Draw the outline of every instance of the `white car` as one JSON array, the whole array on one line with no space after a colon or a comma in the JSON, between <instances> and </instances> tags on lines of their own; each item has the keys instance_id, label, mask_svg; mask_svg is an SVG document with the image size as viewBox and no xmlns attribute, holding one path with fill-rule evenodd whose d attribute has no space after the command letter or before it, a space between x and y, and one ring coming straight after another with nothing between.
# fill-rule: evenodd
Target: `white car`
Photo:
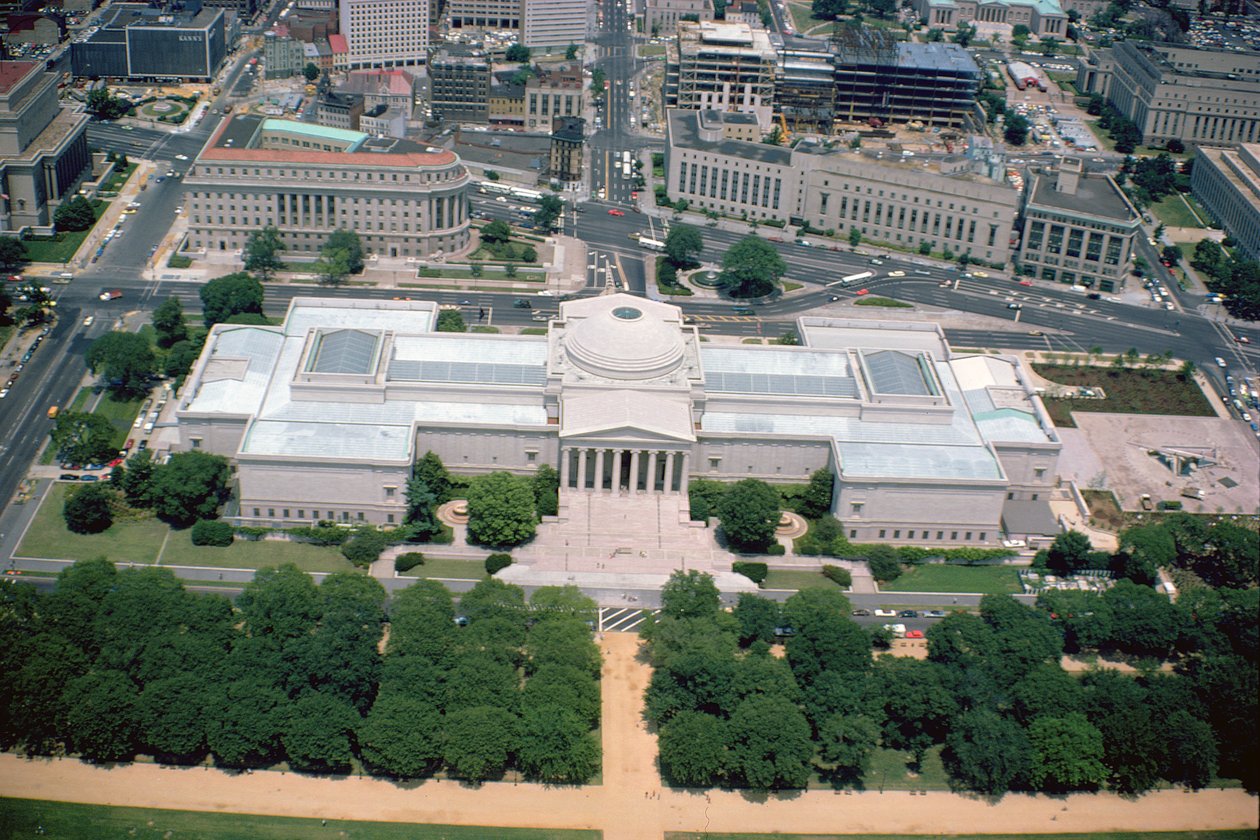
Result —
<instances>
[{"instance_id":1,"label":"white car","mask_svg":"<svg viewBox=\"0 0 1260 840\"><path fill-rule=\"evenodd\" d=\"M1223 358L1219 357L1215 357L1215 361L1218 366L1222 368L1228 368L1227 362Z\"/></svg>"},{"instance_id":2,"label":"white car","mask_svg":"<svg viewBox=\"0 0 1260 840\"><path fill-rule=\"evenodd\" d=\"M6 398L9 393L10 389L8 388L0 389L0 399Z\"/></svg>"},{"instance_id":3,"label":"white car","mask_svg":"<svg viewBox=\"0 0 1260 840\"><path fill-rule=\"evenodd\" d=\"M180 154L175 156L175 160L185 161L189 160L188 155Z\"/></svg>"},{"instance_id":4,"label":"white car","mask_svg":"<svg viewBox=\"0 0 1260 840\"><path fill-rule=\"evenodd\" d=\"M83 326L86 327L91 326L94 322L94 316L87 316L83 321Z\"/></svg>"},{"instance_id":5,"label":"white car","mask_svg":"<svg viewBox=\"0 0 1260 840\"><path fill-rule=\"evenodd\" d=\"M887 276L892 277L902 277L906 276L906 272L898 270L889 272Z\"/></svg>"},{"instance_id":6,"label":"white car","mask_svg":"<svg viewBox=\"0 0 1260 840\"><path fill-rule=\"evenodd\" d=\"M874 615L878 617L896 617L898 613L895 610L881 609L874 610Z\"/></svg>"}]
</instances>

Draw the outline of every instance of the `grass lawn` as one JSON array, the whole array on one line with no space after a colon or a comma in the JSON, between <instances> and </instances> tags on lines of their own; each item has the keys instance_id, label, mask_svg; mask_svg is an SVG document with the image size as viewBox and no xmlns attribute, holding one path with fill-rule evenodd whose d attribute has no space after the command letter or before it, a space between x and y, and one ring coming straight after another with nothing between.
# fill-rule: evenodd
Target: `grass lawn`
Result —
<instances>
[{"instance_id":1,"label":"grass lawn","mask_svg":"<svg viewBox=\"0 0 1260 840\"><path fill-rule=\"evenodd\" d=\"M891 308L912 308L912 304L880 296L868 297L864 296L856 300L855 304L859 306L865 306Z\"/></svg>"},{"instance_id":2,"label":"grass lawn","mask_svg":"<svg viewBox=\"0 0 1260 840\"><path fill-rule=\"evenodd\" d=\"M1181 227L1200 228L1204 226L1204 222L1196 214L1195 209L1190 206L1181 193L1174 193L1159 202L1151 205L1150 210L1166 225L1170 227Z\"/></svg>"},{"instance_id":3,"label":"grass lawn","mask_svg":"<svg viewBox=\"0 0 1260 840\"><path fill-rule=\"evenodd\" d=\"M220 813L113 807L18 799L0 799L0 837L35 836L38 826L49 840L68 838L75 840L103 840L117 838L204 840L322 840L329 837L350 840L480 840L491 837L507 840L599 840L599 831L496 828L330 820L323 826L319 820Z\"/></svg>"},{"instance_id":4,"label":"grass lawn","mask_svg":"<svg viewBox=\"0 0 1260 840\"><path fill-rule=\"evenodd\" d=\"M291 563L308 572L327 572L352 571L355 567L334 547L318 546L306 543L272 540L251 541L237 538L230 547L193 546L191 540L191 529L172 530L161 555L161 564L166 565L201 566L254 569Z\"/></svg>"},{"instance_id":5,"label":"grass lawn","mask_svg":"<svg viewBox=\"0 0 1260 840\"><path fill-rule=\"evenodd\" d=\"M1061 834L1036 834L1037 840L1242 840L1255 837L1255 831L1235 830L1220 831L1166 832L1129 832ZM905 835L873 835L865 834L819 835L781 834L768 835L746 834L727 834L679 832L665 832L664 840L760 840L771 837L777 840L902 840ZM950 835L951 840L1026 840L1028 835L988 834L967 834L963 835Z\"/></svg>"},{"instance_id":6,"label":"grass lawn","mask_svg":"<svg viewBox=\"0 0 1260 840\"><path fill-rule=\"evenodd\" d=\"M640 57L650 57L664 55L667 49L665 45L657 44L644 44L639 46L638 51Z\"/></svg>"},{"instance_id":7,"label":"grass lawn","mask_svg":"<svg viewBox=\"0 0 1260 840\"><path fill-rule=\"evenodd\" d=\"M82 412L88 401L92 395L92 388L81 388L70 405L67 410L71 412Z\"/></svg>"},{"instance_id":8,"label":"grass lawn","mask_svg":"<svg viewBox=\"0 0 1260 840\"><path fill-rule=\"evenodd\" d=\"M97 405L93 413L109 420L115 429L113 447L121 450L133 428L132 424L136 417L143 401L143 397L123 401L115 400L112 395L106 394Z\"/></svg>"},{"instance_id":9,"label":"grass lawn","mask_svg":"<svg viewBox=\"0 0 1260 840\"><path fill-rule=\"evenodd\" d=\"M424 563L403 574L410 576L424 578L439 578L469 580L479 580L486 576L484 564L482 561L429 557L425 545L417 545L414 549L426 554L426 558ZM440 550L441 546L435 546L434 549Z\"/></svg>"},{"instance_id":10,"label":"grass lawn","mask_svg":"<svg viewBox=\"0 0 1260 840\"><path fill-rule=\"evenodd\" d=\"M116 193L121 190L123 186L131 176L137 168L137 164L133 163L129 163L123 170L114 172L106 183L101 186L101 192L107 192Z\"/></svg>"},{"instance_id":11,"label":"grass lawn","mask_svg":"<svg viewBox=\"0 0 1260 840\"><path fill-rule=\"evenodd\" d=\"M0 349L3 349L16 331L16 327L12 325L2 325L0 328Z\"/></svg>"},{"instance_id":12,"label":"grass lawn","mask_svg":"<svg viewBox=\"0 0 1260 840\"><path fill-rule=\"evenodd\" d=\"M545 335L548 333L548 329L544 327L525 327L520 332L521 335Z\"/></svg>"},{"instance_id":13,"label":"grass lawn","mask_svg":"<svg viewBox=\"0 0 1260 840\"><path fill-rule=\"evenodd\" d=\"M149 564L155 560L168 531L166 524L154 519L116 523L104 532L92 535L74 534L66 528L61 513L66 494L72 485L59 482L51 488L17 550L17 555L53 559L82 560L104 555L116 563L129 562Z\"/></svg>"},{"instance_id":14,"label":"grass lawn","mask_svg":"<svg viewBox=\"0 0 1260 840\"><path fill-rule=\"evenodd\" d=\"M537 263L537 252L534 246L526 243L510 242L497 245L492 248L485 244L480 245L468 258L469 261L509 261L533 263ZM525 260L522 255L527 248L535 250L535 260Z\"/></svg>"},{"instance_id":15,"label":"grass lawn","mask_svg":"<svg viewBox=\"0 0 1260 840\"><path fill-rule=\"evenodd\" d=\"M940 758L941 746L936 746L926 752L920 773L911 772L908 765L912 758L910 753L881 748L873 750L870 767L863 780L867 790L891 789L896 790L916 789L949 790L948 779Z\"/></svg>"},{"instance_id":16,"label":"grass lawn","mask_svg":"<svg viewBox=\"0 0 1260 840\"><path fill-rule=\"evenodd\" d=\"M1009 566L964 566L948 564L927 564L911 567L898 578L882 587L883 591L1008 594L1021 592L1016 568Z\"/></svg>"},{"instance_id":17,"label":"grass lawn","mask_svg":"<svg viewBox=\"0 0 1260 840\"><path fill-rule=\"evenodd\" d=\"M771 569L760 588L767 589L796 590L815 586L832 587L839 587L836 583L822 575L821 571L811 570L781 570Z\"/></svg>"},{"instance_id":18,"label":"grass lawn","mask_svg":"<svg viewBox=\"0 0 1260 840\"><path fill-rule=\"evenodd\" d=\"M26 239L22 241L26 247L28 258L31 262L48 263L66 263L70 261L90 231L68 232L58 232L53 239Z\"/></svg>"},{"instance_id":19,"label":"grass lawn","mask_svg":"<svg viewBox=\"0 0 1260 840\"><path fill-rule=\"evenodd\" d=\"M812 17L812 4L808 2L788 2L787 7L791 15L794 28L800 33L827 21Z\"/></svg>"},{"instance_id":20,"label":"grass lawn","mask_svg":"<svg viewBox=\"0 0 1260 840\"><path fill-rule=\"evenodd\" d=\"M1038 374L1054 382L1070 386L1101 387L1107 395L1105 399L1045 399L1055 423L1069 427L1074 426L1070 418L1070 411L1085 411L1159 415L1214 416L1212 407L1196 384L1176 371L1158 370L1143 371L1134 369L1117 370L1109 367L1090 366L1082 367L1038 364L1033 366Z\"/></svg>"}]
</instances>

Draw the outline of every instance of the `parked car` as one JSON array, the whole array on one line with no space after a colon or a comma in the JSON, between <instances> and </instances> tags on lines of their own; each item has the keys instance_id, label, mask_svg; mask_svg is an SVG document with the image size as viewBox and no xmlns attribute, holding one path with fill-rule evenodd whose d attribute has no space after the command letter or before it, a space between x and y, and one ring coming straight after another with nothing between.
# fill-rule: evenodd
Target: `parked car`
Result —
<instances>
[{"instance_id":1,"label":"parked car","mask_svg":"<svg viewBox=\"0 0 1260 840\"><path fill-rule=\"evenodd\" d=\"M872 615L872 612L870 610L863 608L860 608L852 610L852 616L861 616L866 617Z\"/></svg>"},{"instance_id":2,"label":"parked car","mask_svg":"<svg viewBox=\"0 0 1260 840\"><path fill-rule=\"evenodd\" d=\"M75 474L64 473L59 476L59 480L64 481L79 481L79 476Z\"/></svg>"},{"instance_id":3,"label":"parked car","mask_svg":"<svg viewBox=\"0 0 1260 840\"><path fill-rule=\"evenodd\" d=\"M876 617L897 617L897 611L879 608L873 611Z\"/></svg>"},{"instance_id":4,"label":"parked car","mask_svg":"<svg viewBox=\"0 0 1260 840\"><path fill-rule=\"evenodd\" d=\"M942 610L929 610L924 613L924 617L937 618L943 618L946 616L946 612Z\"/></svg>"},{"instance_id":5,"label":"parked car","mask_svg":"<svg viewBox=\"0 0 1260 840\"><path fill-rule=\"evenodd\" d=\"M903 610L899 613L899 617L906 618L918 618L919 614L916 610L910 609L906 609L908 610Z\"/></svg>"},{"instance_id":6,"label":"parked car","mask_svg":"<svg viewBox=\"0 0 1260 840\"><path fill-rule=\"evenodd\" d=\"M923 639L924 635L923 631L915 629L911 629L906 631L905 638L908 639Z\"/></svg>"}]
</instances>

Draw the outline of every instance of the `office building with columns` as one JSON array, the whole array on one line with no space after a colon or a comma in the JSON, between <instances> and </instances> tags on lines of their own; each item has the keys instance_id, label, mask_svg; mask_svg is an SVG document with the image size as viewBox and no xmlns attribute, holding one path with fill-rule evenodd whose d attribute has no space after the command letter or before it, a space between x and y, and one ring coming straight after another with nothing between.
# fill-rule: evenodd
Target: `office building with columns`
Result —
<instances>
[{"instance_id":1,"label":"office building with columns","mask_svg":"<svg viewBox=\"0 0 1260 840\"><path fill-rule=\"evenodd\" d=\"M187 248L210 251L235 251L243 248L253 232L267 225L274 225L288 254L317 254L330 234L341 229L357 231L367 254L389 257L421 257L458 252L468 245L470 220L465 193L470 177L456 153L392 137L375 137L360 131L250 115L237 115L224 124L203 149L185 179L188 227Z\"/></svg>"},{"instance_id":2,"label":"office building with columns","mask_svg":"<svg viewBox=\"0 0 1260 840\"><path fill-rule=\"evenodd\" d=\"M583 502L575 493L630 498L662 497L686 517L688 483L696 478L800 483L824 466L836 473L834 511L851 539L950 545L992 545L1000 542L1004 512L1012 505L1045 504L1055 483L1059 440L1023 366L1014 356L953 356L936 324L801 318L802 347L704 343L674 305L618 294L562 302L546 336L437 333L437 305L423 301L295 298L281 326L216 325L180 394L175 415L177 449L210 451L232 457L238 480L238 504L229 517L240 524L281 527L321 520L399 525L406 513L405 486L414 462L431 450L455 473L482 475L502 469L527 476L547 464L560 472L560 519Z\"/></svg>"}]
</instances>

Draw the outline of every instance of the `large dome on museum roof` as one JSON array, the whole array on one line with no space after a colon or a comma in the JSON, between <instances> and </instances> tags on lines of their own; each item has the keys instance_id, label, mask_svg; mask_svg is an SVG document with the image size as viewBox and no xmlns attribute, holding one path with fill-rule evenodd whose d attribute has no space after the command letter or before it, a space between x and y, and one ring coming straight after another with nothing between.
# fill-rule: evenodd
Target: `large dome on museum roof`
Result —
<instances>
[{"instance_id":1,"label":"large dome on museum roof","mask_svg":"<svg viewBox=\"0 0 1260 840\"><path fill-rule=\"evenodd\" d=\"M580 316L574 319L565 334L564 343L568 357L576 366L589 373L614 380L645 380L664 376L675 370L683 362L685 346L680 322L669 318L661 305L626 295L614 295L586 301Z\"/></svg>"}]
</instances>

